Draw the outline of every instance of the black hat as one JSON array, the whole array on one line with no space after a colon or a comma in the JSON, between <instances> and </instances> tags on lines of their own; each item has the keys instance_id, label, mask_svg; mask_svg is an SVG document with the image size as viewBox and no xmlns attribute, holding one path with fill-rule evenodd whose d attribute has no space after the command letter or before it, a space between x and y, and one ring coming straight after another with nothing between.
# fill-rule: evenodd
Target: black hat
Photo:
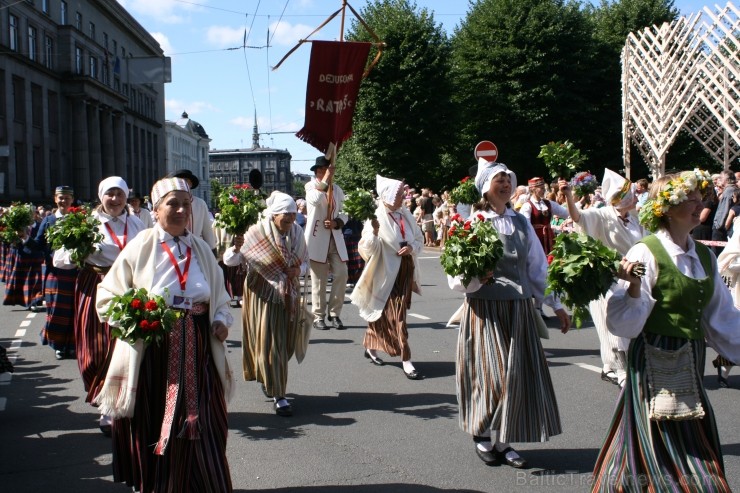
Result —
<instances>
[{"instance_id":1,"label":"black hat","mask_svg":"<svg viewBox=\"0 0 740 493\"><path fill-rule=\"evenodd\" d=\"M129 192L128 200L129 202L133 199L137 199L141 202L143 203L144 201L142 196L141 193L131 189Z\"/></svg>"},{"instance_id":2,"label":"black hat","mask_svg":"<svg viewBox=\"0 0 740 493\"><path fill-rule=\"evenodd\" d=\"M315 171L317 168L322 167L327 167L331 164L329 160L327 160L324 156L320 156L316 158L315 163L310 169L310 171Z\"/></svg>"},{"instance_id":3,"label":"black hat","mask_svg":"<svg viewBox=\"0 0 740 493\"><path fill-rule=\"evenodd\" d=\"M67 195L74 196L74 191L72 187L70 186L64 185L60 185L55 188L55 195L62 194Z\"/></svg>"},{"instance_id":4,"label":"black hat","mask_svg":"<svg viewBox=\"0 0 740 493\"><path fill-rule=\"evenodd\" d=\"M198 177L193 174L189 169L182 169L171 173L167 175L168 178L172 178L176 177L185 179L189 180L191 183L190 189L195 189L199 185L199 181Z\"/></svg>"}]
</instances>

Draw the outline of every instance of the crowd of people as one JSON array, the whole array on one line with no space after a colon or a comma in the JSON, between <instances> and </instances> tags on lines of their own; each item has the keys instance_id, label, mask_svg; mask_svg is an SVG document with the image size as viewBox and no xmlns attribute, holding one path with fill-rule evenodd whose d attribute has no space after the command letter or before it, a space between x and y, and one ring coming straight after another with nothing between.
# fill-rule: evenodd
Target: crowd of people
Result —
<instances>
[{"instance_id":1,"label":"crowd of people","mask_svg":"<svg viewBox=\"0 0 740 493\"><path fill-rule=\"evenodd\" d=\"M276 191L266 198L263 216L243 234L230 234L215 224L204 202L191 194L199 179L186 169L172 173L153 184L150 203L119 176L102 179L93 215L101 224L102 239L81 264L64 248L53 250L45 234L67 215L75 201L75 190L62 184L55 189L53 210L36 209L34 222L18 232L19 240L0 250L0 281L5 283L4 303L47 312L39 340L53 350L55 359L76 359L87 401L100 411L99 430L112 438L114 479L141 491L233 491L226 453L229 400L236 386L223 344L235 322L229 308L241 307L242 379L258 382L277 417L293 416L297 402L287 398L289 360L304 360L312 330L346 329L341 317L348 286L352 288L350 299L364 321L363 356L375 366L385 365L384 358L400 358L405 377L413 381L425 378L412 362L406 316L414 293L422 294L417 256L426 248L444 247L452 216L459 214L490 222L503 244L504 257L492 271L465 284L461 277L447 277L450 288L465 295L459 318L455 379L460 428L472 437L475 454L486 464L526 468L529 462L511 444L544 441L562 432L557 401L542 344L543 304L553 309L559 329L567 334L572 320L556 296L546 293L547 257L558 234L576 230L599 240L622 256L617 283L588 306L600 341L601 379L619 387L619 401L594 469L593 491L630 491L648 483L668 492L699 477L704 491L728 491L714 416L701 379L707 347L715 349L718 384L726 388L733 362L740 360L739 313L740 237L733 228L740 219L739 175L726 170L712 177L698 169L634 183L609 169L594 192L579 196L568 181L532 177L518 187L516 174L504 164L479 160L474 182L481 200L474 204L452 204L448 192L416 191L400 179L376 176L376 216L361 223L343 213L344 190L334 182L334 164L321 155L311 168L315 176L305 185L305 200ZM161 296L180 316L160 345L114 338L109 308L113 300L136 288ZM13 371L4 348L0 347L0 371ZM645 275L636 275L636 265L644 266Z\"/></svg>"}]
</instances>

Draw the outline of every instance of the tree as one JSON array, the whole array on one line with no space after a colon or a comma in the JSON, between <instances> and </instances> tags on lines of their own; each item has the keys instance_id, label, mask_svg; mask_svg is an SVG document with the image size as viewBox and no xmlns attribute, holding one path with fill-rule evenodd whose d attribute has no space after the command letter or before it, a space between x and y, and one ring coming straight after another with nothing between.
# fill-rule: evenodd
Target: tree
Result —
<instances>
[{"instance_id":1,"label":"tree","mask_svg":"<svg viewBox=\"0 0 740 493\"><path fill-rule=\"evenodd\" d=\"M210 204L212 209L215 209L217 206L218 197L224 188L218 179L212 178L210 181L210 188L211 194L210 198L211 204Z\"/></svg>"},{"instance_id":2,"label":"tree","mask_svg":"<svg viewBox=\"0 0 740 493\"><path fill-rule=\"evenodd\" d=\"M362 84L354 115L353 136L339 150L337 162L337 180L345 189L374 187L376 173L405 180L413 186L426 186L437 187L449 181L452 172L441 165L442 157L455 136L447 124L451 117L451 87L448 76L450 55L449 42L440 25L435 24L433 15L425 9L418 10L416 4L405 0L373 0L362 11L361 16L386 45L379 62ZM371 35L355 20L346 39L356 41L372 41ZM370 59L376 55L372 49Z\"/></svg>"},{"instance_id":3,"label":"tree","mask_svg":"<svg viewBox=\"0 0 740 493\"><path fill-rule=\"evenodd\" d=\"M544 166L537 158L541 145L551 141L568 139L588 154L593 154L588 142L598 130L592 126L597 117L594 107L594 95L587 91L594 79L597 61L594 55L592 38L586 16L576 3L565 4L562 0L480 0L471 3L471 9L452 37L453 59L452 71L456 106L462 115L454 156L461 176L473 163L473 148L479 140L492 140L497 144L501 161L509 164L522 178L544 174Z\"/></svg>"}]
</instances>

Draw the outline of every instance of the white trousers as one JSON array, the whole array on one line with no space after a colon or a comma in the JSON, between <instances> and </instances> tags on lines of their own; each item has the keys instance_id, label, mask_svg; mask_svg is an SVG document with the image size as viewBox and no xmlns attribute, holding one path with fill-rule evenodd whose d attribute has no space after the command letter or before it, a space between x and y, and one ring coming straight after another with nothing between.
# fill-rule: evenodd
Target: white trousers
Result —
<instances>
[{"instance_id":1,"label":"white trousers","mask_svg":"<svg viewBox=\"0 0 740 493\"><path fill-rule=\"evenodd\" d=\"M624 351L620 350L620 347L625 347L621 337L615 336L608 331L606 320L606 303L603 296L589 303L589 310L599 338L600 344L600 353L602 361L602 370L606 373L614 371L617 376L619 383L622 384L626 377L626 356Z\"/></svg>"},{"instance_id":2,"label":"white trousers","mask_svg":"<svg viewBox=\"0 0 740 493\"><path fill-rule=\"evenodd\" d=\"M332 286L328 301L328 315L334 317L339 317L344 303L348 274L346 262L342 261L338 253L333 237L330 241L326 264L310 260L312 294L312 312L315 319L324 319L327 314L327 302L326 291L329 272L330 268L333 277Z\"/></svg>"}]
</instances>

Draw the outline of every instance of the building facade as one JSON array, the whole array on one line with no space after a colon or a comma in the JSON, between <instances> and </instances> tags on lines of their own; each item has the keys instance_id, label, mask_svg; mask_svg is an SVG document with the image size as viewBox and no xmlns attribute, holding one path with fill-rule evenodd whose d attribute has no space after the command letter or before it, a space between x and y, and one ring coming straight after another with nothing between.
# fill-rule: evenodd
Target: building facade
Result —
<instances>
[{"instance_id":1,"label":"building facade","mask_svg":"<svg viewBox=\"0 0 740 493\"><path fill-rule=\"evenodd\" d=\"M244 184L249 183L249 174L254 168L262 173L263 183L261 190L267 195L276 190L293 195L293 177L291 171L291 155L287 150L283 150L261 147L259 143L259 134L255 123L253 134L253 145L251 149L211 150L209 154L210 178L215 179L223 186L228 186L232 184Z\"/></svg>"},{"instance_id":2,"label":"building facade","mask_svg":"<svg viewBox=\"0 0 740 493\"><path fill-rule=\"evenodd\" d=\"M0 55L0 202L25 201L51 204L54 188L61 184L73 186L79 199L97 200L97 185L104 177L115 175L123 177L131 188L141 191L149 189L155 180L165 174L164 85L169 80L169 63L156 40L115 0L28 0L20 2L0 2Z\"/></svg>"},{"instance_id":3,"label":"building facade","mask_svg":"<svg viewBox=\"0 0 740 493\"><path fill-rule=\"evenodd\" d=\"M200 181L199 186L192 191L193 195L198 196L210 204L209 154L210 138L201 124L189 118L187 112L183 112L181 118L175 122L165 121L166 139L166 172L170 173L186 169L191 171Z\"/></svg>"}]
</instances>

